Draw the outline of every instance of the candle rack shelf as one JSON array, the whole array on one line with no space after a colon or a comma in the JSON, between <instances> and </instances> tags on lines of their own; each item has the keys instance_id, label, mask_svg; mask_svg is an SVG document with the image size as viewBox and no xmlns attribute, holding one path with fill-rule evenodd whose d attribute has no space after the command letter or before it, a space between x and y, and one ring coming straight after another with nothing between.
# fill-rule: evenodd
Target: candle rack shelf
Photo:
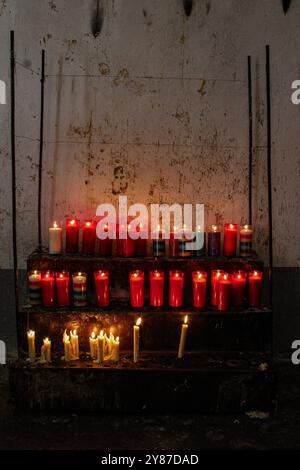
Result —
<instances>
[{"instance_id":1,"label":"candle rack shelf","mask_svg":"<svg viewBox=\"0 0 300 470\"><path fill-rule=\"evenodd\" d=\"M276 407L275 380L269 357L261 353L212 354L188 353L182 360L178 360L174 354L168 354L164 352L150 353L145 352L138 365L133 364L131 355L123 355L118 365L108 364L104 366L93 363L89 358L81 357L79 361L67 365L57 357L51 365L36 364L32 365L20 360L12 365L10 375L11 397L17 406L39 410L85 411L152 412L192 412L235 413L256 410L272 411Z\"/></svg>"},{"instance_id":2,"label":"candle rack shelf","mask_svg":"<svg viewBox=\"0 0 300 470\"><path fill-rule=\"evenodd\" d=\"M261 270L263 266L262 261L256 256L248 258L240 257L206 257L196 258L184 257L180 258L168 257L135 257L131 258L123 257L102 257L95 255L72 254L64 253L57 255L51 255L46 251L35 250L28 258L27 263L27 267L29 271L34 270L47 271L45 270L58 271L62 270L89 272L99 269L108 269L115 273L121 272L124 278L124 271L139 269L147 271L155 269L170 270L184 270L189 272L200 269L222 269L230 271L242 269L249 271L253 269Z\"/></svg>"},{"instance_id":3,"label":"candle rack shelf","mask_svg":"<svg viewBox=\"0 0 300 470\"><path fill-rule=\"evenodd\" d=\"M114 308L96 310L92 308L85 309L69 308L53 308L45 309L37 307L28 307L23 309L18 318L18 325L20 336L20 352L24 358L27 353L27 339L23 332L32 329L38 333L38 338L41 342L43 337L51 336L53 347L62 346L62 336L65 329L70 330L75 328L80 331L81 345L82 350L89 350L89 337L94 327L108 331L112 328L115 335L122 336L122 348L129 350L132 346L132 328L138 316L142 316L142 322L145 326L141 333L141 349L157 350L162 347L166 350L176 352L178 348L180 329L184 316L188 314L190 326L187 342L187 350L192 351L208 350L239 351L270 351L271 347L270 329L271 313L269 309L265 308L233 309L227 312L219 312L210 307L200 311L194 308L188 308L172 309L168 307L156 309L147 307L137 310L123 306L119 301Z\"/></svg>"}]
</instances>

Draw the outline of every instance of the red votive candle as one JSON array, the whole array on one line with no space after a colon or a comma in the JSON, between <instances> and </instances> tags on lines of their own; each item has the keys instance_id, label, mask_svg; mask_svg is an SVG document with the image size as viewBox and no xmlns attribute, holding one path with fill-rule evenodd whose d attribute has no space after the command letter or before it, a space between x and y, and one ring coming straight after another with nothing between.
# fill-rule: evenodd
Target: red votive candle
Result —
<instances>
[{"instance_id":1,"label":"red votive candle","mask_svg":"<svg viewBox=\"0 0 300 470\"><path fill-rule=\"evenodd\" d=\"M96 295L97 303L98 306L104 307L109 305L109 272L106 270L101 270L94 272L94 278Z\"/></svg>"},{"instance_id":2,"label":"red votive candle","mask_svg":"<svg viewBox=\"0 0 300 470\"><path fill-rule=\"evenodd\" d=\"M57 302L58 306L65 307L69 306L70 304L70 277L68 272L64 271L56 273L56 284Z\"/></svg>"},{"instance_id":3,"label":"red votive candle","mask_svg":"<svg viewBox=\"0 0 300 470\"><path fill-rule=\"evenodd\" d=\"M148 232L146 228L142 223L140 223L137 228L137 230L140 234L140 238L139 238L135 241L136 247L136 255L139 256L146 256L147 254L147 238L142 238L148 236Z\"/></svg>"},{"instance_id":4,"label":"red votive candle","mask_svg":"<svg viewBox=\"0 0 300 470\"><path fill-rule=\"evenodd\" d=\"M106 239L97 239L96 243L97 249L97 253L101 256L111 256L112 252L113 240L109 238L104 238ZM108 232L109 229L108 224L105 224L103 228L104 232Z\"/></svg>"},{"instance_id":5,"label":"red votive candle","mask_svg":"<svg viewBox=\"0 0 300 470\"><path fill-rule=\"evenodd\" d=\"M48 271L43 273L42 274L41 280L42 298L42 302L45 307L50 307L54 305L55 299L55 280L54 275L52 272Z\"/></svg>"},{"instance_id":6,"label":"red votive candle","mask_svg":"<svg viewBox=\"0 0 300 470\"><path fill-rule=\"evenodd\" d=\"M263 275L263 273L259 271L253 271L248 273L248 295L249 305L252 307L258 307L260 304L261 290Z\"/></svg>"},{"instance_id":7,"label":"red votive candle","mask_svg":"<svg viewBox=\"0 0 300 470\"><path fill-rule=\"evenodd\" d=\"M207 277L207 273L202 271L194 271L192 275L193 283L193 306L199 308L203 308L206 304L206 299Z\"/></svg>"},{"instance_id":8,"label":"red votive candle","mask_svg":"<svg viewBox=\"0 0 300 470\"><path fill-rule=\"evenodd\" d=\"M123 240L120 239L120 233L123 229L123 226L119 227L121 226L118 224L116 224L116 256L122 256L123 254L123 243L122 245Z\"/></svg>"},{"instance_id":9,"label":"red votive candle","mask_svg":"<svg viewBox=\"0 0 300 470\"><path fill-rule=\"evenodd\" d=\"M154 307L159 307L163 305L164 303L164 272L159 270L154 270L156 271L150 271L150 305Z\"/></svg>"},{"instance_id":10,"label":"red votive candle","mask_svg":"<svg viewBox=\"0 0 300 470\"><path fill-rule=\"evenodd\" d=\"M238 229L238 225L236 224L226 223L224 229L224 239L223 252L224 256L235 256L236 254L237 238Z\"/></svg>"},{"instance_id":11,"label":"red votive candle","mask_svg":"<svg viewBox=\"0 0 300 470\"><path fill-rule=\"evenodd\" d=\"M178 227L174 226L173 230L170 234L169 245L169 256L172 257L177 257L178 255L178 246L179 240L176 238L175 237L177 232L177 228Z\"/></svg>"},{"instance_id":12,"label":"red votive candle","mask_svg":"<svg viewBox=\"0 0 300 470\"><path fill-rule=\"evenodd\" d=\"M224 311L229 309L230 307L232 291L232 286L231 275L226 273L223 273L220 278L218 284L219 285L218 290L219 290L218 295L218 303L217 307L219 311L220 310Z\"/></svg>"},{"instance_id":13,"label":"red votive candle","mask_svg":"<svg viewBox=\"0 0 300 470\"><path fill-rule=\"evenodd\" d=\"M219 285L219 281L221 276L224 272L223 270L212 270L211 275L211 303L213 306L217 306L218 302Z\"/></svg>"},{"instance_id":14,"label":"red votive candle","mask_svg":"<svg viewBox=\"0 0 300 470\"><path fill-rule=\"evenodd\" d=\"M178 307L182 306L183 294L184 276L184 272L180 271L170 271L169 276L169 305L173 307Z\"/></svg>"},{"instance_id":15,"label":"red votive candle","mask_svg":"<svg viewBox=\"0 0 300 470\"><path fill-rule=\"evenodd\" d=\"M130 281L130 294L131 306L134 307L142 307L144 304L144 272L142 271L136 270L129 273Z\"/></svg>"},{"instance_id":16,"label":"red votive candle","mask_svg":"<svg viewBox=\"0 0 300 470\"><path fill-rule=\"evenodd\" d=\"M131 226L132 225L128 224L127 229L127 238L121 240L122 244L122 255L125 257L131 257L135 256L135 244L136 240L133 240L130 236L131 230Z\"/></svg>"},{"instance_id":17,"label":"red votive candle","mask_svg":"<svg viewBox=\"0 0 300 470\"><path fill-rule=\"evenodd\" d=\"M90 220L86 220L83 225L82 242L82 253L85 254L93 254L95 251L96 229L95 223L94 222Z\"/></svg>"},{"instance_id":18,"label":"red votive candle","mask_svg":"<svg viewBox=\"0 0 300 470\"><path fill-rule=\"evenodd\" d=\"M79 233L80 221L76 219L68 219L66 222L66 252L69 253L74 253L78 252L79 244Z\"/></svg>"},{"instance_id":19,"label":"red votive candle","mask_svg":"<svg viewBox=\"0 0 300 470\"><path fill-rule=\"evenodd\" d=\"M233 273L232 278L232 302L234 306L239 306L243 305L245 292L246 280L247 279L246 272L242 271L238 271Z\"/></svg>"}]
</instances>

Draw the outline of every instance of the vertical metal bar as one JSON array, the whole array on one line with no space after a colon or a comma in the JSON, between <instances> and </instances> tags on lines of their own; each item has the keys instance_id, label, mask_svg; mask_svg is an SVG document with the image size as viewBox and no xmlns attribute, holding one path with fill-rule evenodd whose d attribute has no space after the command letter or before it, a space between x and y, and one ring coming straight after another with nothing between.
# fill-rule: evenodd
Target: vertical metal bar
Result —
<instances>
[{"instance_id":1,"label":"vertical metal bar","mask_svg":"<svg viewBox=\"0 0 300 470\"><path fill-rule=\"evenodd\" d=\"M248 209L248 216L249 224L252 224L252 184L253 162L253 131L252 108L252 84L251 61L251 56L248 56L248 108L249 130L249 136L248 140L249 152L248 166L249 166L248 170L249 174L248 179L249 179L248 184L249 184L248 203L249 204Z\"/></svg>"},{"instance_id":2,"label":"vertical metal bar","mask_svg":"<svg viewBox=\"0 0 300 470\"><path fill-rule=\"evenodd\" d=\"M39 157L39 164L38 187L38 247L40 251L42 247L42 215L41 217L42 212L41 208L42 200L42 182L43 160L43 145L44 123L44 94L45 72L45 51L43 48L42 52L41 67L41 76L40 80L41 84L41 91L40 114L40 134Z\"/></svg>"},{"instance_id":3,"label":"vertical metal bar","mask_svg":"<svg viewBox=\"0 0 300 470\"><path fill-rule=\"evenodd\" d=\"M10 94L11 114L10 118L11 136L11 173L12 195L12 226L13 248L13 259L15 303L16 323L17 321L19 308L18 285L18 263L17 240L17 219L16 196L16 164L15 141L15 54L14 35L14 31L10 31ZM17 340L19 346L19 344L18 325L17 326Z\"/></svg>"},{"instance_id":4,"label":"vertical metal bar","mask_svg":"<svg viewBox=\"0 0 300 470\"><path fill-rule=\"evenodd\" d=\"M272 318L273 316L273 222L272 199L272 145L271 122L271 100L270 77L270 48L268 44L266 47L266 87L267 109L267 166L268 188L268 213L269 235L269 296L270 306L272 310ZM273 342L273 333L272 335L272 344ZM273 346L272 349L273 352Z\"/></svg>"}]
</instances>

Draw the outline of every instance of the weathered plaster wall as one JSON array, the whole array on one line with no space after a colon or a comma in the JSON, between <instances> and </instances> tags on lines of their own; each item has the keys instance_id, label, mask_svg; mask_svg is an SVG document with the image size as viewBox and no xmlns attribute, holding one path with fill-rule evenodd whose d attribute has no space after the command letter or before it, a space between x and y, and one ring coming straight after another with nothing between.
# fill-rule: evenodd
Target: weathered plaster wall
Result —
<instances>
[{"instance_id":1,"label":"weathered plaster wall","mask_svg":"<svg viewBox=\"0 0 300 470\"><path fill-rule=\"evenodd\" d=\"M186 17L180 0L100 0L103 22L101 33L95 38L92 33L91 24L97 0L2 0L0 4L0 78L9 79L9 29L14 28L16 36L17 122L17 148L19 265L23 269L26 257L37 243L37 175L39 124L39 76L41 47L46 49L45 121L43 219L45 242L49 221L74 213L80 216L94 215L96 207L100 202L117 201L118 194L127 194L131 202L205 202L207 222L234 220L238 222L247 218L247 54L253 57L255 173L254 221L259 254L267 260L266 155L266 137L264 56L266 42L271 45L273 130L274 234L275 265L280 266L300 266L299 182L300 166L298 157L300 108L290 102L290 84L300 76L299 2L293 2L288 14L284 16L280 0L222 0L195 0L191 17ZM0 268L12 268L10 182L9 105L0 107L1 142L0 207Z\"/></svg>"}]
</instances>

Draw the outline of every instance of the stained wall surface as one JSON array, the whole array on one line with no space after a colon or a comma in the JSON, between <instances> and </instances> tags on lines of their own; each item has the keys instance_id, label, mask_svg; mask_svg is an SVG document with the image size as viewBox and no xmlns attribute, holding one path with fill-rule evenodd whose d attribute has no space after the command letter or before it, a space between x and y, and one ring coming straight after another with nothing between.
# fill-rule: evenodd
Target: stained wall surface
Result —
<instances>
[{"instance_id":1,"label":"stained wall surface","mask_svg":"<svg viewBox=\"0 0 300 470\"><path fill-rule=\"evenodd\" d=\"M270 44L271 58L273 167L274 261L277 268L300 267L299 180L300 106L293 105L290 98L292 81L300 78L299 3L294 1L285 16L279 0L195 0L191 16L186 18L181 0L26 0L1 0L0 5L0 78L6 82L9 103L9 30L15 29L16 55L16 129L18 238L19 268L24 269L27 256L37 245L37 185L39 142L40 68L42 47L46 52L45 112L43 187L43 241L47 242L47 227L53 219L61 220L73 213L82 218L95 215L96 206L102 202L117 202L119 194L127 194L129 202L158 203L189 202L206 204L206 222L247 221L248 193L248 137L247 54L252 56L254 149L253 208L257 252L264 260L268 261L266 141L265 45ZM0 104L0 269L12 269L11 190L9 131L10 106ZM96 22L97 2L99 16ZM101 32L95 37L95 29Z\"/></svg>"}]
</instances>

